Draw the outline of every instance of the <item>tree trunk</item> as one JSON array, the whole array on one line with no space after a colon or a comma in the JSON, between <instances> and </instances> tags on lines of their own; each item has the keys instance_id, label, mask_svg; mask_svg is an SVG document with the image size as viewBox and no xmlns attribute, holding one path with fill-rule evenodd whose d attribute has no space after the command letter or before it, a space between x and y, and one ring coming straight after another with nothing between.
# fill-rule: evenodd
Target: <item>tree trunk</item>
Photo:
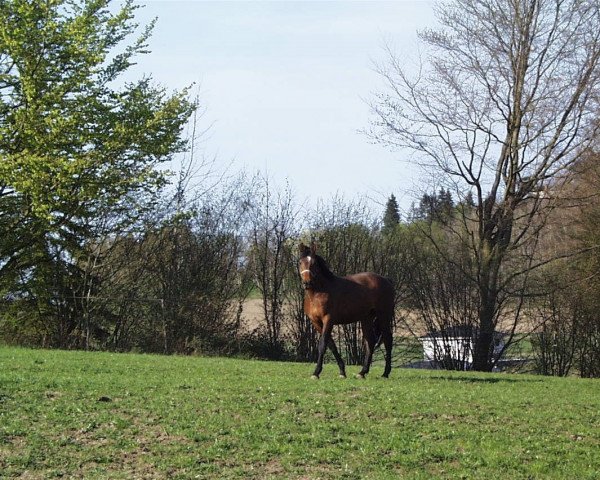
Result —
<instances>
[{"instance_id":1,"label":"tree trunk","mask_svg":"<svg viewBox=\"0 0 600 480\"><path fill-rule=\"evenodd\" d=\"M493 205L483 214L489 218L483 220L483 226L480 230L483 237L480 244L479 309L479 330L475 336L475 341L472 370L490 372L494 365L493 351L496 310L498 299L498 284L500 271L504 256L511 240L514 220L512 209L504 204L498 205L492 215Z\"/></svg>"},{"instance_id":2,"label":"tree trunk","mask_svg":"<svg viewBox=\"0 0 600 480\"><path fill-rule=\"evenodd\" d=\"M479 316L479 330L475 336L475 342L473 356L472 370L486 372L491 372L493 365L493 360L492 356L493 348L494 324L494 310L496 300L488 295L484 296L482 294Z\"/></svg>"}]
</instances>

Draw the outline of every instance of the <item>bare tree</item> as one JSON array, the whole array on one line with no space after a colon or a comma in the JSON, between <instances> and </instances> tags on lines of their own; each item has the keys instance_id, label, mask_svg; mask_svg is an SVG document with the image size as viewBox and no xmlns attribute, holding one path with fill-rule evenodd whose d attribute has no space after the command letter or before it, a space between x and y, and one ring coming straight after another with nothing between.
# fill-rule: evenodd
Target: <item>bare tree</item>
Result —
<instances>
[{"instance_id":1,"label":"bare tree","mask_svg":"<svg viewBox=\"0 0 600 480\"><path fill-rule=\"evenodd\" d=\"M472 353L468 339L478 334L476 329L478 312L477 291L474 284L462 273L472 269L469 257L447 243L444 246L444 251L437 251L425 243L423 237L414 237L412 247L416 260L409 271L408 287L410 291L412 303L415 307L414 318L409 317L405 322L414 334L418 334L425 327L434 348L436 360L442 368L454 370L463 370L468 369ZM460 346L456 346L457 337L465 339ZM449 258L455 260L450 263Z\"/></svg>"},{"instance_id":2,"label":"bare tree","mask_svg":"<svg viewBox=\"0 0 600 480\"><path fill-rule=\"evenodd\" d=\"M372 106L376 119L370 133L378 142L415 151L423 165L443 172L461 200L472 191L476 208L463 211L462 228L456 229L469 247L476 265L472 279L478 290L478 336L475 342L473 369L485 371L492 369L493 334L502 310L517 290L525 288L530 271L540 263L533 255L543 223L543 215L553 204L543 193L549 186L557 193L567 168L575 162L598 133L598 123L594 122L600 96L600 3L586 0L452 0L437 4L436 12L440 29L420 32L425 58L414 72L404 67L390 49L388 62L379 69L389 88L375 97ZM519 323L519 305L514 308L513 324ZM519 258L526 251L528 258Z\"/></svg>"},{"instance_id":3,"label":"bare tree","mask_svg":"<svg viewBox=\"0 0 600 480\"><path fill-rule=\"evenodd\" d=\"M296 268L292 267L287 270L287 277L284 295L289 314L290 327L289 330L289 337L290 343L293 348L296 359L301 361L316 362L318 354L318 345L319 337L318 333L313 326L309 318L305 315L304 308L304 289Z\"/></svg>"},{"instance_id":4,"label":"bare tree","mask_svg":"<svg viewBox=\"0 0 600 480\"><path fill-rule=\"evenodd\" d=\"M575 372L584 377L600 377L600 322L597 315L600 301L600 227L600 168L598 151L590 150L584 158L571 168L564 205L552 215L549 224L552 230L545 237L544 248L556 248L557 244L570 246L579 255L549 266L553 274L546 272L540 283L550 282L551 293L546 300L547 308L539 308L539 316L542 320L540 328L532 337L536 362L539 371L546 374L563 375Z\"/></svg>"},{"instance_id":5,"label":"bare tree","mask_svg":"<svg viewBox=\"0 0 600 480\"><path fill-rule=\"evenodd\" d=\"M296 220L298 216L291 189L289 185L283 190L273 189L268 178L263 177L260 182L260 192L257 201L253 204L250 249L250 267L253 273L254 282L261 295L264 324L267 340L271 347L280 347L282 340L281 330L284 314L284 304L286 288L285 282L289 277L289 271L293 268L293 264L290 241L297 236L297 227Z\"/></svg>"},{"instance_id":6,"label":"bare tree","mask_svg":"<svg viewBox=\"0 0 600 480\"><path fill-rule=\"evenodd\" d=\"M580 335L579 328L583 311L579 303L581 298L570 298L558 291L552 293L545 298L546 302L540 306L539 315L543 319L539 331L532 335L531 342L533 350L535 366L537 371L544 375L567 376L575 364L578 341Z\"/></svg>"}]
</instances>

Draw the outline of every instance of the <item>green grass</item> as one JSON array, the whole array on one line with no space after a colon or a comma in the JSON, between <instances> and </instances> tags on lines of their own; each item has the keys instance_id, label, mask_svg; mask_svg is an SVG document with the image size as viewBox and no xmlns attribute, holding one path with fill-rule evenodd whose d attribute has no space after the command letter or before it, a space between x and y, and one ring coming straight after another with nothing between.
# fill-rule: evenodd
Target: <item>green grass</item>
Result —
<instances>
[{"instance_id":1,"label":"green grass","mask_svg":"<svg viewBox=\"0 0 600 480\"><path fill-rule=\"evenodd\" d=\"M125 478L301 478L520 479L564 478L573 479L600 479L600 382L591 380L545 378L536 376L429 371L394 370L389 380L380 379L381 367L376 366L370 379L337 379L337 368L329 363L319 381L309 380L313 365L212 358L194 358L32 350L0 347L0 478L83 478L88 479ZM359 367L349 367L349 373L356 373Z\"/></svg>"}]
</instances>

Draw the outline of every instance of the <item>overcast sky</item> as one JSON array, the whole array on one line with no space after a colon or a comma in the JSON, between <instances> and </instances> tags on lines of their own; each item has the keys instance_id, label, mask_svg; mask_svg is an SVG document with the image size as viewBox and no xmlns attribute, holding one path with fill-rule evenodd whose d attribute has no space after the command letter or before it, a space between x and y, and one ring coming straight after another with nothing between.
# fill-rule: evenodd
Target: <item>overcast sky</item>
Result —
<instances>
[{"instance_id":1,"label":"overcast sky","mask_svg":"<svg viewBox=\"0 0 600 480\"><path fill-rule=\"evenodd\" d=\"M419 187L419 172L407 162L406 153L389 151L370 142L359 130L368 127L370 115L366 100L381 85L372 63L384 59L383 44L390 41L402 55L416 51L416 30L434 24L432 2L424 1L249 2L148 0L136 19L144 24L156 16L158 21L150 43L152 53L141 58L133 74L150 73L155 80L169 88L178 89L194 83L200 86L200 101L206 108L203 125L214 124L204 146L209 157L215 155L223 167L234 160L233 168L266 171L276 183L282 184L288 179L298 198L317 197L327 198L338 192L350 199L359 194L383 202L393 192L405 209L410 205L411 197Z\"/></svg>"}]
</instances>

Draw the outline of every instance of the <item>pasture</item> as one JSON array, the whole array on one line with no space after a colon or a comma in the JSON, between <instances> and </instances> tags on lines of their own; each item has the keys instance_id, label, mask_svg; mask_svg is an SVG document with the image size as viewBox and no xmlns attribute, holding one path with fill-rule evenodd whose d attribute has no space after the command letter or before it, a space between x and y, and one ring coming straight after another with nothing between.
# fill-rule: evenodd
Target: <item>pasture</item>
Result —
<instances>
[{"instance_id":1,"label":"pasture","mask_svg":"<svg viewBox=\"0 0 600 480\"><path fill-rule=\"evenodd\" d=\"M319 381L309 379L314 365L231 359L31 350L0 347L0 478L44 479L57 477L94 479L169 478L206 478L377 479L393 478L422 479L545 478L600 479L600 382L532 376L393 369L390 379L381 379L382 364L375 364L367 380L339 379L336 364L327 364ZM348 367L350 377L357 373L360 367Z\"/></svg>"}]
</instances>

